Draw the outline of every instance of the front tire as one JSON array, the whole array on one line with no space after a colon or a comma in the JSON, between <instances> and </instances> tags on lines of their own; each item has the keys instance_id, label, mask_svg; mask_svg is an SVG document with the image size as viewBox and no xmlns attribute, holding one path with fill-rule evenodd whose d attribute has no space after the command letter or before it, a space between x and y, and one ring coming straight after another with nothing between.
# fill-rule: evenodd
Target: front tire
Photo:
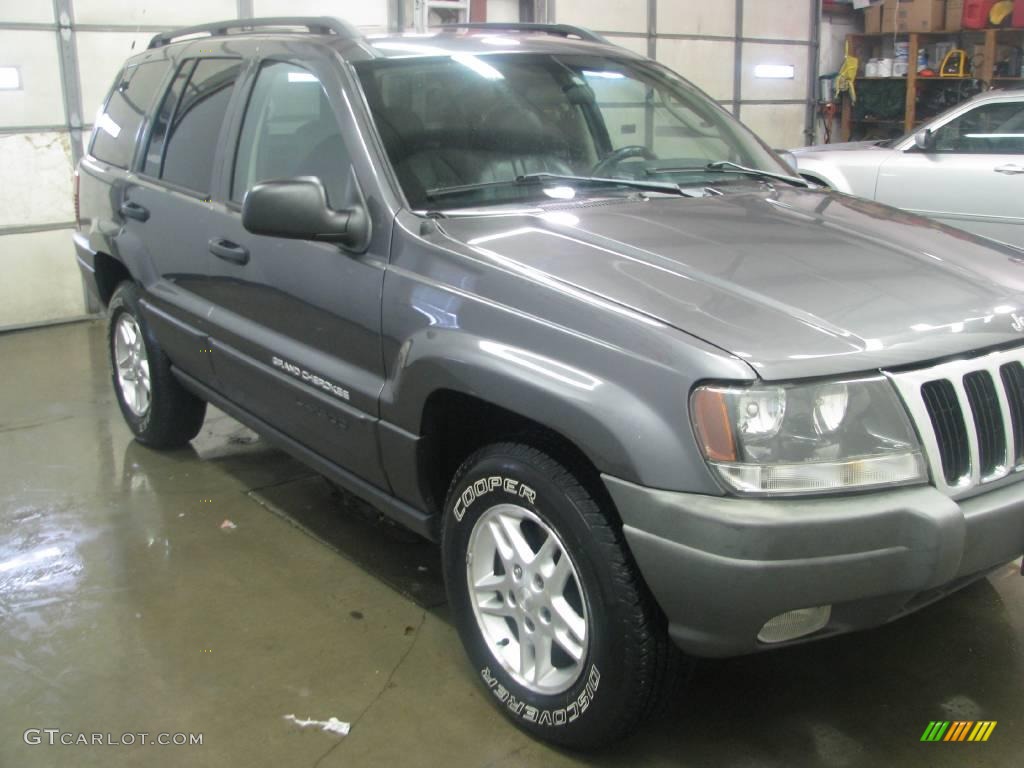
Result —
<instances>
[{"instance_id":1,"label":"front tire","mask_svg":"<svg viewBox=\"0 0 1024 768\"><path fill-rule=\"evenodd\" d=\"M637 573L607 499L587 488L586 472L573 472L546 452L520 443L501 443L477 451L459 469L448 493L442 531L442 552L448 598L461 639L480 679L505 716L534 736L570 748L591 748L618 740L636 728L672 690L680 659L667 638L664 620Z\"/></svg>"},{"instance_id":2,"label":"front tire","mask_svg":"<svg viewBox=\"0 0 1024 768\"><path fill-rule=\"evenodd\" d=\"M123 282L114 293L109 303L108 344L114 390L124 419L139 442L154 448L174 448L184 446L199 433L205 416L206 403L188 392L172 374L170 362L141 311L139 288L132 282Z\"/></svg>"}]
</instances>

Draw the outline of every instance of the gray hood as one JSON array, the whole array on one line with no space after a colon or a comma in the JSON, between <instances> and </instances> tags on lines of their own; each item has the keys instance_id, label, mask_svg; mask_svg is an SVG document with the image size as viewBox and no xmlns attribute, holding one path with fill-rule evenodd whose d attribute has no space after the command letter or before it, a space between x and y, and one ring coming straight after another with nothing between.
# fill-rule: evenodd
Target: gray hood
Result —
<instances>
[{"instance_id":1,"label":"gray hood","mask_svg":"<svg viewBox=\"0 0 1024 768\"><path fill-rule=\"evenodd\" d=\"M917 363L980 348L1024 341L1024 253L882 205L834 193L764 187L759 190L698 199L615 200L549 207L545 213L453 217L440 222L447 234L487 257L514 262L557 281L647 314L746 360L764 379L773 380L855 372Z\"/></svg>"}]
</instances>

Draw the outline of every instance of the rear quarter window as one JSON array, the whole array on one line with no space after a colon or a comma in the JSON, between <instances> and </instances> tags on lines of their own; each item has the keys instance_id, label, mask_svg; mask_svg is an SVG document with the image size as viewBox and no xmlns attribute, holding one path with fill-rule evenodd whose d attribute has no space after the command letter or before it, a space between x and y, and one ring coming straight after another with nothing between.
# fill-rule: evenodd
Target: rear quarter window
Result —
<instances>
[{"instance_id":1,"label":"rear quarter window","mask_svg":"<svg viewBox=\"0 0 1024 768\"><path fill-rule=\"evenodd\" d=\"M120 74L104 108L97 119L93 135L91 154L98 159L115 166L126 169L130 166L145 118L159 96L160 89L170 69L170 63L165 60L129 65Z\"/></svg>"}]
</instances>

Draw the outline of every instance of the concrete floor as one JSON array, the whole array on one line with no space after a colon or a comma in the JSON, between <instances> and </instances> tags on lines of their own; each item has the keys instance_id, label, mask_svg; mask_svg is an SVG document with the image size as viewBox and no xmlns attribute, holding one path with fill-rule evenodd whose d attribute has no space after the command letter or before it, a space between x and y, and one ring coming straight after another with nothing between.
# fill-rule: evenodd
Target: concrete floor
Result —
<instances>
[{"instance_id":1,"label":"concrete floor","mask_svg":"<svg viewBox=\"0 0 1024 768\"><path fill-rule=\"evenodd\" d=\"M772 654L699 664L688 690L635 738L605 753L582 758L533 742L504 721L475 683L446 612L436 553L431 546L388 526L355 500L335 495L325 482L214 410L191 449L156 453L131 442L108 381L102 325L79 324L0 336L0 766L99 765L280 766L564 766L582 764L625 766L1006 766L1019 764L1024 738L1024 580L1012 566L917 615L880 629ZM22 734L30 728L92 733L203 733L203 746L26 746ZM920 744L919 739L929 720L992 719L999 723L987 744ZM287 715L324 721L333 716L353 724L346 738L285 721Z\"/></svg>"}]
</instances>

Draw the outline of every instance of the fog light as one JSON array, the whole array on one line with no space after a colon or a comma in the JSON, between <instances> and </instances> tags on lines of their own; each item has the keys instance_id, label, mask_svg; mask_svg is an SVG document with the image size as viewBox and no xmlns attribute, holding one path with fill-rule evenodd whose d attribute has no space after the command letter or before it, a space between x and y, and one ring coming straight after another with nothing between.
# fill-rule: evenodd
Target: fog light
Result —
<instances>
[{"instance_id":1,"label":"fog light","mask_svg":"<svg viewBox=\"0 0 1024 768\"><path fill-rule=\"evenodd\" d=\"M831 614L831 605L799 609L778 615L765 623L758 635L758 641L765 643L778 643L796 639L820 630L827 625Z\"/></svg>"}]
</instances>

